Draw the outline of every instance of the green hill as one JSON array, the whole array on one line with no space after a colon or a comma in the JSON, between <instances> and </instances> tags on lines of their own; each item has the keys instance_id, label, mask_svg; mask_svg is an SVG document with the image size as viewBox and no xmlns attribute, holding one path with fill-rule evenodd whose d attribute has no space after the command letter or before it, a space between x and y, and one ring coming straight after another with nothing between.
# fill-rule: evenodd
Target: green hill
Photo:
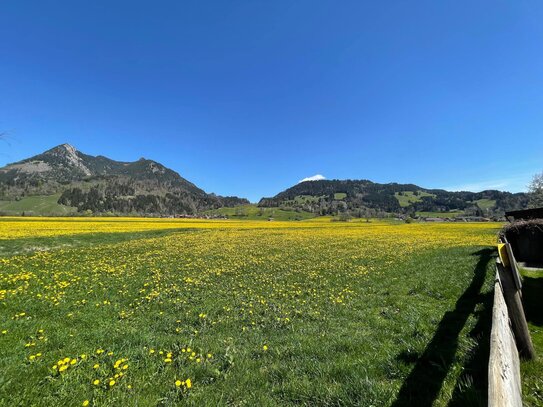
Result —
<instances>
[{"instance_id":1,"label":"green hill","mask_svg":"<svg viewBox=\"0 0 543 407\"><path fill-rule=\"evenodd\" d=\"M412 184L400 184L396 183L382 184L366 180L320 180L302 182L270 198L262 198L258 204L259 207L288 207L320 215L336 215L340 213L348 213L353 216L364 217L370 217L379 214L401 214L415 216L421 213L431 213L439 216L452 214L461 215L499 217L503 216L505 211L525 208L528 203L528 196L524 193L513 193L491 190L479 192L459 191L454 192L438 189L428 189Z\"/></svg>"},{"instance_id":2,"label":"green hill","mask_svg":"<svg viewBox=\"0 0 543 407\"><path fill-rule=\"evenodd\" d=\"M5 215L22 215L23 213L27 216L39 215L40 216L63 216L72 214L77 212L77 208L59 204L58 201L60 194L54 194L56 195L44 196L35 196L25 197L18 200L0 201L0 214Z\"/></svg>"},{"instance_id":3,"label":"green hill","mask_svg":"<svg viewBox=\"0 0 543 407\"><path fill-rule=\"evenodd\" d=\"M207 193L172 170L155 161L143 158L133 162L116 161L102 156L93 156L82 153L69 144L62 144L35 156L7 165L0 169L0 200L12 202L2 204L6 211L18 211L24 208L38 214L62 213L69 212L65 207L74 207L79 212L91 212L95 214L113 213L118 214L162 215L195 214L205 210L250 203L245 199L219 196ZM56 196L59 207L50 202L52 196Z\"/></svg>"}]
</instances>

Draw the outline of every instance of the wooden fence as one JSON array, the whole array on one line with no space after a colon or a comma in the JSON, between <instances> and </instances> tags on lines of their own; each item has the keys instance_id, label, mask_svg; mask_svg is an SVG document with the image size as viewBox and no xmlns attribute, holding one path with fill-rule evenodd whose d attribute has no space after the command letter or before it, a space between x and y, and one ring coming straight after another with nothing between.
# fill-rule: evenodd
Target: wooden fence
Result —
<instances>
[{"instance_id":1,"label":"wooden fence","mask_svg":"<svg viewBox=\"0 0 543 407\"><path fill-rule=\"evenodd\" d=\"M496 263L496 277L494 289L494 299L488 373L488 406L493 407L522 407L522 394L519 355L526 359L534 358L535 354L522 305L522 295L521 290L522 284L518 268L509 244L505 242L499 246L500 257Z\"/></svg>"}]
</instances>

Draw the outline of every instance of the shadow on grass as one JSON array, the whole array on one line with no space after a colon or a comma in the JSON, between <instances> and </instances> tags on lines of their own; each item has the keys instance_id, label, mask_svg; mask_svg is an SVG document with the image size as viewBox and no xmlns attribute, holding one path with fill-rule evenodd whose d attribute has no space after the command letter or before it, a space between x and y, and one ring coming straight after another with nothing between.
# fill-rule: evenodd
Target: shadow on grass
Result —
<instances>
[{"instance_id":1,"label":"shadow on grass","mask_svg":"<svg viewBox=\"0 0 543 407\"><path fill-rule=\"evenodd\" d=\"M104 232L77 234L69 235L70 234L45 237L28 237L16 239L10 239L0 240L0 258L20 254L29 254L41 250L52 250L60 248L72 248L90 245L118 243L129 240L152 238L160 237L174 233L188 233L198 231L194 228L174 228L170 229L164 229L126 232L122 231L116 232Z\"/></svg>"},{"instance_id":2,"label":"shadow on grass","mask_svg":"<svg viewBox=\"0 0 543 407\"><path fill-rule=\"evenodd\" d=\"M454 361L458 346L458 338L470 315L474 313L478 304L482 304L482 310L477 314L478 320L476 326L469 334L478 339L478 346L472 351L470 359L464 368L467 369L458 380L450 405L474 405L486 403L486 374L490 331L492 302L492 294L480 294L485 282L488 263L494 258L495 249L484 249L472 254L479 257L471 283L457 301L454 310L445 313L437 328L436 332L420 357L416 359L414 368L404 382L392 406L431 406L437 397L447 374ZM483 382L473 383L473 379L478 379L483 376ZM398 358L403 359L402 354Z\"/></svg>"},{"instance_id":3,"label":"shadow on grass","mask_svg":"<svg viewBox=\"0 0 543 407\"><path fill-rule=\"evenodd\" d=\"M522 293L523 299L523 304L526 316L528 322L538 326L543 326L543 277L537 278L532 278L524 276L523 281Z\"/></svg>"}]
</instances>

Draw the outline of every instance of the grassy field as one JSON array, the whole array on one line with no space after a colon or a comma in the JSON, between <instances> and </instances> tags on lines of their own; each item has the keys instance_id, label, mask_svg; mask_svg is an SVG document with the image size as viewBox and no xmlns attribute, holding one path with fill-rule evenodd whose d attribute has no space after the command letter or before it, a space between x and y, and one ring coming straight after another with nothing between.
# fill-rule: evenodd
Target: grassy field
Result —
<instances>
[{"instance_id":1,"label":"grassy field","mask_svg":"<svg viewBox=\"0 0 543 407\"><path fill-rule=\"evenodd\" d=\"M454 211L440 212L416 212L417 216L425 217L444 218L452 218L465 215L464 211L456 210L452 210Z\"/></svg>"},{"instance_id":2,"label":"grassy field","mask_svg":"<svg viewBox=\"0 0 543 407\"><path fill-rule=\"evenodd\" d=\"M497 224L405 224L323 221L319 219L296 222L216 221L153 219L38 219L0 218L0 405L42 406L87 405L97 406L244 405L250 406L317 405L337 406L484 405L486 401L486 363L494 271L492 262ZM540 365L532 364L526 370L530 400L537 400L537 386L541 386Z\"/></svg>"},{"instance_id":3,"label":"grassy field","mask_svg":"<svg viewBox=\"0 0 543 407\"><path fill-rule=\"evenodd\" d=\"M279 221L299 220L308 219L313 217L316 215L305 211L285 210L278 208L260 208L254 204L249 204L247 205L242 205L235 207L225 207L205 212L205 213L223 215L231 219L256 220L266 220L270 218Z\"/></svg>"},{"instance_id":4,"label":"grassy field","mask_svg":"<svg viewBox=\"0 0 543 407\"><path fill-rule=\"evenodd\" d=\"M486 199L481 199L473 202L477 204L483 211L485 211L494 207L495 207L496 203L496 200Z\"/></svg>"},{"instance_id":5,"label":"grassy field","mask_svg":"<svg viewBox=\"0 0 543 407\"><path fill-rule=\"evenodd\" d=\"M435 195L421 191L420 190L418 195L414 195L413 191L403 191L401 195L399 193L395 193L395 196L399 203L401 207L406 207L413 203L422 201L422 198L426 196L433 197L435 197Z\"/></svg>"},{"instance_id":6,"label":"grassy field","mask_svg":"<svg viewBox=\"0 0 543 407\"><path fill-rule=\"evenodd\" d=\"M525 362L521 365L521 371L524 381L524 399L525 405L536 406L543 406L543 362L542 358L543 354L543 298L541 294L543 293L543 270L535 271L521 270L523 277L523 301L528 322L537 357L535 361Z\"/></svg>"},{"instance_id":7,"label":"grassy field","mask_svg":"<svg viewBox=\"0 0 543 407\"><path fill-rule=\"evenodd\" d=\"M76 208L58 204L59 194L54 195L46 196L37 196L25 197L17 201L16 200L8 201L0 201L0 213L7 215L14 215L19 216L23 213L28 216L36 215L45 216L61 216L71 214L76 212Z\"/></svg>"}]
</instances>

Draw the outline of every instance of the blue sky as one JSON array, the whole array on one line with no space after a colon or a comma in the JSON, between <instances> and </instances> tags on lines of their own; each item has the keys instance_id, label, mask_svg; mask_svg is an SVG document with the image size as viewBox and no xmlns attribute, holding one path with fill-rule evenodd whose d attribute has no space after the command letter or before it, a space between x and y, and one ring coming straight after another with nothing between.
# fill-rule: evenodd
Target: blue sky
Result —
<instances>
[{"instance_id":1,"label":"blue sky","mask_svg":"<svg viewBox=\"0 0 543 407\"><path fill-rule=\"evenodd\" d=\"M135 160L143 156L163 163L209 192L247 197L254 201L276 193L306 177L320 174L328 178L369 179L378 182L410 182L426 187L478 190L488 188L523 191L534 173L543 171L543 5L540 1L306 1L34 1L0 2L0 129L8 132L8 141L0 144L0 165L13 162L67 141L87 154L102 154L118 160Z\"/></svg>"}]
</instances>

